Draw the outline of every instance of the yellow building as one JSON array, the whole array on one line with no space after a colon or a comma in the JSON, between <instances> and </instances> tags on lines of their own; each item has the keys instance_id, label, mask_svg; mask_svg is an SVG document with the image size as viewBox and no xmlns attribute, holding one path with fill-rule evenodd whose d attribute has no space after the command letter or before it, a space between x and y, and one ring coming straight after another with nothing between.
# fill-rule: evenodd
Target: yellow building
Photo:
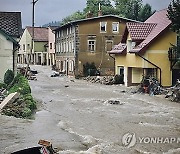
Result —
<instances>
[{"instance_id":1,"label":"yellow building","mask_svg":"<svg viewBox=\"0 0 180 154\"><path fill-rule=\"evenodd\" d=\"M87 63L94 63L96 67L100 72L101 75L109 75L114 74L114 62L112 58L108 55L107 51L110 51L115 44L118 44L121 39L126 26L126 22L135 22L132 20L113 15L106 15L102 16L101 14L97 17L89 16L85 19L74 21L66 24L60 27L55 30L56 38L56 65L58 69L62 72L64 72L68 75L73 75L77 76L79 75L83 75L83 66Z\"/></svg>"},{"instance_id":2,"label":"yellow building","mask_svg":"<svg viewBox=\"0 0 180 154\"><path fill-rule=\"evenodd\" d=\"M124 74L124 82L126 86L138 85L141 81L143 76L152 76L158 79L162 86L171 86L176 79L180 77L179 75L180 69L173 69L171 61L169 60L168 53L169 49L172 45L171 44L177 45L177 37L176 33L172 32L170 28L171 21L167 17L167 10L165 9L155 13L143 23L134 23L130 22L126 24L126 27L121 43L113 48L109 53L115 56L115 64L116 74Z\"/></svg>"},{"instance_id":3,"label":"yellow building","mask_svg":"<svg viewBox=\"0 0 180 154\"><path fill-rule=\"evenodd\" d=\"M34 37L32 42L33 32L33 28L28 26L27 26L22 35L19 43L20 45L20 49L18 53L18 63L24 64L25 63L35 64L40 65L42 64L43 65L47 64L47 58L48 38L48 28L42 27L34 27Z\"/></svg>"}]
</instances>

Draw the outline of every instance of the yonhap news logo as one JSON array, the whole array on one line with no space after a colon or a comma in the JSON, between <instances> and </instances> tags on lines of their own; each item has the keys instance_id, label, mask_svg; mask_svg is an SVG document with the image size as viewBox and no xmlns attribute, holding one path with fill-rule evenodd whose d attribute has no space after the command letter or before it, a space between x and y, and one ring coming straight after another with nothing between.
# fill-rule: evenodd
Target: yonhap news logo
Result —
<instances>
[{"instance_id":1,"label":"yonhap news logo","mask_svg":"<svg viewBox=\"0 0 180 154\"><path fill-rule=\"evenodd\" d=\"M128 147L126 148L130 148L134 146L136 146L134 145L138 143L141 144L180 144L180 137L147 137L149 136L143 137L137 137L135 133L128 133L124 134L122 138L122 142L123 146Z\"/></svg>"},{"instance_id":2,"label":"yonhap news logo","mask_svg":"<svg viewBox=\"0 0 180 154\"><path fill-rule=\"evenodd\" d=\"M127 133L122 137L122 141L123 145L127 147L128 148L133 147L136 143L136 137L135 133Z\"/></svg>"}]
</instances>

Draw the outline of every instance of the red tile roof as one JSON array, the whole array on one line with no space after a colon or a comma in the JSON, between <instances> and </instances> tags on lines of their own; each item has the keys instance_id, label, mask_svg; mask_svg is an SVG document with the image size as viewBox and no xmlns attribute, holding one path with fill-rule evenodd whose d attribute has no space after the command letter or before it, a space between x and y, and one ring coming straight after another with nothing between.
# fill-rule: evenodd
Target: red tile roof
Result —
<instances>
[{"instance_id":1,"label":"red tile roof","mask_svg":"<svg viewBox=\"0 0 180 154\"><path fill-rule=\"evenodd\" d=\"M147 37L155 27L157 24L153 23L138 23L130 22L128 23L127 24L127 28L129 32L130 36L132 40L143 40L147 38Z\"/></svg>"},{"instance_id":2,"label":"red tile roof","mask_svg":"<svg viewBox=\"0 0 180 154\"><path fill-rule=\"evenodd\" d=\"M130 51L132 53L144 52L147 47L160 35L170 26L171 22L168 18L167 15L167 9L165 9L154 13L151 17L146 20L145 23L155 23L157 24L146 38L145 40L140 43L140 44Z\"/></svg>"},{"instance_id":3,"label":"red tile roof","mask_svg":"<svg viewBox=\"0 0 180 154\"><path fill-rule=\"evenodd\" d=\"M48 28L40 27L34 27L34 41L41 42L47 42L48 40ZM27 29L31 36L31 38L33 34L32 30L33 32L32 27L27 27Z\"/></svg>"},{"instance_id":4,"label":"red tile roof","mask_svg":"<svg viewBox=\"0 0 180 154\"><path fill-rule=\"evenodd\" d=\"M158 37L170 26L171 22L168 18L167 15L167 9L166 9L156 12L143 23L138 23L130 22L126 24L126 30L123 37L127 39L128 32L129 32L131 39L135 41L141 42L139 45L134 47L130 52L132 53L136 53L145 52L145 51L151 44L151 43L155 41L157 37ZM117 54L115 53L119 54L122 53L122 49L121 44L123 43L121 43L114 48L108 53ZM126 40L122 41L124 44ZM123 51L124 53L124 49L123 47Z\"/></svg>"}]
</instances>

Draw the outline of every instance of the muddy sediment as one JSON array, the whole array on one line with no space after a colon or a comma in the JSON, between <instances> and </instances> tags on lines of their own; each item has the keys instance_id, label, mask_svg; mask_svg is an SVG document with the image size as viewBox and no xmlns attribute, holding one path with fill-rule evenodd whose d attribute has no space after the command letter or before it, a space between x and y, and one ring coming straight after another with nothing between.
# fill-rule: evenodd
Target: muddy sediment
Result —
<instances>
[{"instance_id":1,"label":"muddy sediment","mask_svg":"<svg viewBox=\"0 0 180 154\"><path fill-rule=\"evenodd\" d=\"M164 98L156 96L150 97L149 95L135 94L128 92L130 89L121 85L104 85L91 83L81 80L77 80L73 78L61 77L50 78L51 72L50 67L42 66L32 66L38 70L37 81L30 81L33 98L42 102L33 120L19 119L2 115L0 115L0 134L1 140L0 149L0 153L7 153L11 151L28 147L37 146L37 142L41 139L52 141L53 146L58 148L60 153L77 153L117 154L144 153L148 152L153 153L180 153L180 143L175 142L171 143L152 143L140 142L139 138L152 137L156 138L160 137L165 138L176 138L180 137L180 121L179 104L169 101ZM136 144L129 148L123 145L122 138L127 133L131 134L134 133L136 137Z\"/></svg>"}]
</instances>

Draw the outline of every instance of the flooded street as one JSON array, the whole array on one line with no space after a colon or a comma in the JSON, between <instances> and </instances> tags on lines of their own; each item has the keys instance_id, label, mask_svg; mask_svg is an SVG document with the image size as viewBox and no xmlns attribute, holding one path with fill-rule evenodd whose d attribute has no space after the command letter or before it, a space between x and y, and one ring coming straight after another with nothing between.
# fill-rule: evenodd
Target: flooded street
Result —
<instances>
[{"instance_id":1,"label":"flooded street","mask_svg":"<svg viewBox=\"0 0 180 154\"><path fill-rule=\"evenodd\" d=\"M40 139L44 139L52 142L53 146L59 150L59 153L66 154L81 154L85 153L90 154L114 154L163 153L169 154L172 153L180 153L180 104L168 101L160 96L151 97L147 95L137 94L132 94L130 88L127 88L121 85L113 85L113 86L97 84L93 84L82 80L77 80L69 77L57 77L51 78L51 68L46 66L31 66L38 70L37 81L30 81L33 97L39 101L38 106L38 110L32 120L20 119L0 115L0 154L9 153L15 150L22 149L28 147L37 146L37 144ZM136 143L132 143L133 137L130 141L126 138L129 143L125 146L123 145L122 138L126 133L135 134ZM110 104L107 100L118 100L119 104ZM154 138L154 142L150 139Z\"/></svg>"}]
</instances>

